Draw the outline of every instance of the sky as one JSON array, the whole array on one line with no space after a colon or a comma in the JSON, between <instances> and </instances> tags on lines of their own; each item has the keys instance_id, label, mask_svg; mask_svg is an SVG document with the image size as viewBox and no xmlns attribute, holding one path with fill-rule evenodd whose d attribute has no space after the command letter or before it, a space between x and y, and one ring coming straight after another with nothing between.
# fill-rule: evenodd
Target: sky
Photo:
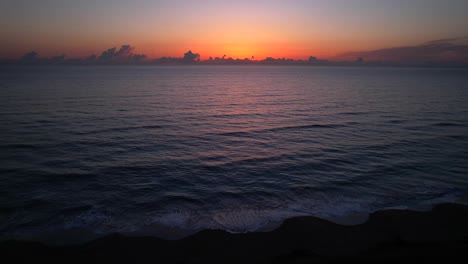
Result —
<instances>
[{"instance_id":1,"label":"sky","mask_svg":"<svg viewBox=\"0 0 468 264\"><path fill-rule=\"evenodd\" d=\"M64 54L68 57L82 57L99 53L109 48L128 44L135 48L135 52L145 54L150 58L168 56L179 57L189 50L199 53L202 59L225 55L235 58L251 58L280 57L303 59L313 56L327 59L345 54L399 47L418 45L443 39L462 38L468 36L468 20L466 16L468 0L388 0L384 1L370 0L228 0L130 0L82 0L78 1L58 0L1 0L0 5L0 58L16 58L30 51L37 51L42 57Z\"/></svg>"}]
</instances>

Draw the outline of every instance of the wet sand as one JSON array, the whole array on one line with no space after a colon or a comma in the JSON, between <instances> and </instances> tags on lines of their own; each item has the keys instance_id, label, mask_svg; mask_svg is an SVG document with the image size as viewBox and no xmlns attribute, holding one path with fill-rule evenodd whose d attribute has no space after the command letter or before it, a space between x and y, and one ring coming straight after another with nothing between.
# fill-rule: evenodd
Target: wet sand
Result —
<instances>
[{"instance_id":1,"label":"wet sand","mask_svg":"<svg viewBox=\"0 0 468 264\"><path fill-rule=\"evenodd\" d=\"M307 263L374 262L410 262L434 261L455 262L457 258L468 259L468 206L457 204L442 204L434 207L431 211L423 212L404 210L386 210L373 213L365 223L357 225L341 225L325 220L313 217L299 217L288 219L277 229L267 232L257 232L241 234L233 234L218 230L204 230L188 237L177 240L168 240L152 237L133 237L116 234L106 236L84 244L69 246L49 246L38 242L16 241L8 241L0 242L0 253L3 258L11 261L2 263L27 262L40 262L83 263L91 261L99 261L119 263Z\"/></svg>"}]
</instances>

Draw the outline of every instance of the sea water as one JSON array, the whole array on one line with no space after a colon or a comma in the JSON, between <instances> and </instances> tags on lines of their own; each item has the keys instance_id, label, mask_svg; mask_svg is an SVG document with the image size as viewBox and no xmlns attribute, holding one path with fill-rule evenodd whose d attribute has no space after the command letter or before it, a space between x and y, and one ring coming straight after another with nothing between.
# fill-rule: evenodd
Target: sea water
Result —
<instances>
[{"instance_id":1,"label":"sea water","mask_svg":"<svg viewBox=\"0 0 468 264\"><path fill-rule=\"evenodd\" d=\"M369 212L391 207L408 207L451 200L468 192L468 69L454 69L279 66L130 66L0 67L0 238L12 238L45 232L57 232L81 228L100 234L137 231L156 225L194 230L213 228L236 232L254 231L292 216L307 215L330 218Z\"/></svg>"}]
</instances>

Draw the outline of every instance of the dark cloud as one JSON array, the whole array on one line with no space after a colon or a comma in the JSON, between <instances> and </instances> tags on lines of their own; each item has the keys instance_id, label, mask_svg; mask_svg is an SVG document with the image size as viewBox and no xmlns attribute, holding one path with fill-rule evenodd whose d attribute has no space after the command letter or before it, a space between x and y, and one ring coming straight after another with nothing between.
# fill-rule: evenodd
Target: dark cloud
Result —
<instances>
[{"instance_id":1,"label":"dark cloud","mask_svg":"<svg viewBox=\"0 0 468 264\"><path fill-rule=\"evenodd\" d=\"M148 57L144 54L136 54L132 56L132 61L136 62L140 62L145 60Z\"/></svg>"},{"instance_id":2,"label":"dark cloud","mask_svg":"<svg viewBox=\"0 0 468 264\"><path fill-rule=\"evenodd\" d=\"M132 56L132 52L133 48L129 45L122 45L120 49L116 52L115 56L118 57L127 57Z\"/></svg>"},{"instance_id":3,"label":"dark cloud","mask_svg":"<svg viewBox=\"0 0 468 264\"><path fill-rule=\"evenodd\" d=\"M54 57L43 58L39 57L38 53L34 51L32 51L25 54L20 58L18 62L21 64L61 64L66 62L66 60L65 55L53 56Z\"/></svg>"},{"instance_id":4,"label":"dark cloud","mask_svg":"<svg viewBox=\"0 0 468 264\"><path fill-rule=\"evenodd\" d=\"M186 63L190 63L201 60L200 59L200 54L196 53L194 53L190 50L186 53L185 53L183 58L182 61Z\"/></svg>"},{"instance_id":5,"label":"dark cloud","mask_svg":"<svg viewBox=\"0 0 468 264\"><path fill-rule=\"evenodd\" d=\"M431 44L444 43L448 43L457 44L455 43L462 44L460 43L468 44L468 36L464 36L466 37L454 38L449 38L434 40L428 42L425 44Z\"/></svg>"},{"instance_id":6,"label":"dark cloud","mask_svg":"<svg viewBox=\"0 0 468 264\"><path fill-rule=\"evenodd\" d=\"M21 57L19 61L25 63L29 63L34 62L38 60L38 53L34 51L32 51L25 54Z\"/></svg>"},{"instance_id":7,"label":"dark cloud","mask_svg":"<svg viewBox=\"0 0 468 264\"><path fill-rule=\"evenodd\" d=\"M419 45L413 46L397 47L370 51L356 52L352 52L340 55L335 59L344 60L355 60L360 57L368 61L373 61L394 62L402 64L427 64L431 63L435 64L440 63L468 63L468 38L464 37L465 38L456 38L435 40Z\"/></svg>"},{"instance_id":8,"label":"dark cloud","mask_svg":"<svg viewBox=\"0 0 468 264\"><path fill-rule=\"evenodd\" d=\"M84 59L86 61L92 62L96 60L97 60L97 56L94 54L93 54L89 56Z\"/></svg>"},{"instance_id":9,"label":"dark cloud","mask_svg":"<svg viewBox=\"0 0 468 264\"><path fill-rule=\"evenodd\" d=\"M146 63L147 56L144 54L137 54L133 52L134 48L129 45L123 45L118 49L115 47L107 49L98 56L94 54L84 58L68 58L64 55L55 56L51 57L39 57L38 53L34 51L29 52L25 54L17 60L2 60L2 62L14 63L27 64L51 64L49 65L58 64L127 64Z\"/></svg>"},{"instance_id":10,"label":"dark cloud","mask_svg":"<svg viewBox=\"0 0 468 264\"><path fill-rule=\"evenodd\" d=\"M241 59L234 59L225 55L221 57L211 57L207 60L201 60L201 55L190 50L181 57L165 57L149 60L145 54L135 54L132 46L123 44L120 48L114 47L105 50L99 55L93 55L83 58L67 58L63 55L45 58L39 56L37 52L33 51L27 53L17 60L6 59L0 60L0 64L12 64L16 63L37 65L42 64L78 65L97 64L137 64L141 65L148 64L203 64L207 65L238 64L308 65L349 66L422 66L437 67L441 66L458 67L468 67L468 37L456 38L434 40L423 44L414 46L398 47L368 51L346 53L336 57L331 61L324 60L311 56L306 60L297 60L286 58L282 58L268 57L262 60L254 60L254 57Z\"/></svg>"},{"instance_id":11,"label":"dark cloud","mask_svg":"<svg viewBox=\"0 0 468 264\"><path fill-rule=\"evenodd\" d=\"M98 58L99 60L104 61L108 61L114 58L115 58L116 48L114 47L102 52L102 53Z\"/></svg>"},{"instance_id":12,"label":"dark cloud","mask_svg":"<svg viewBox=\"0 0 468 264\"><path fill-rule=\"evenodd\" d=\"M134 48L129 45L122 45L119 50L116 47L110 48L102 52L100 56L96 58L98 61L104 63L131 63L140 62L147 58L145 54L134 54L133 52ZM87 58L92 60L96 57L91 57Z\"/></svg>"},{"instance_id":13,"label":"dark cloud","mask_svg":"<svg viewBox=\"0 0 468 264\"><path fill-rule=\"evenodd\" d=\"M47 59L52 63L64 63L66 59L65 60L65 55L58 55L60 56L56 56L49 58L51 59Z\"/></svg>"}]
</instances>

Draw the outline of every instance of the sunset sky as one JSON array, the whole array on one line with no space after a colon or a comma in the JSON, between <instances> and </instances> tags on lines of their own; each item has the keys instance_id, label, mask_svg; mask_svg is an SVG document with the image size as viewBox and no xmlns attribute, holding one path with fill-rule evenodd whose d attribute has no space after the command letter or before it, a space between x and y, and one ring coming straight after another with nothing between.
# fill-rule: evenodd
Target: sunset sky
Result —
<instances>
[{"instance_id":1,"label":"sunset sky","mask_svg":"<svg viewBox=\"0 0 468 264\"><path fill-rule=\"evenodd\" d=\"M233 1L211 0L159 0L111 1L89 0L72 1L64 0L2 0L0 4L0 58L16 58L29 51L35 50L42 56L65 54L69 57L82 57L91 54L97 54L110 47L129 44L136 48L134 52L147 54L150 58L166 56L179 57L189 49L201 54L202 59L225 55L235 58L255 57L260 59L268 56L301 59L311 55L323 58L331 58L342 53L414 45L445 38L456 38L468 36L468 20L466 16L468 0L391 0L385 1L363 0L241 0Z\"/></svg>"}]
</instances>

